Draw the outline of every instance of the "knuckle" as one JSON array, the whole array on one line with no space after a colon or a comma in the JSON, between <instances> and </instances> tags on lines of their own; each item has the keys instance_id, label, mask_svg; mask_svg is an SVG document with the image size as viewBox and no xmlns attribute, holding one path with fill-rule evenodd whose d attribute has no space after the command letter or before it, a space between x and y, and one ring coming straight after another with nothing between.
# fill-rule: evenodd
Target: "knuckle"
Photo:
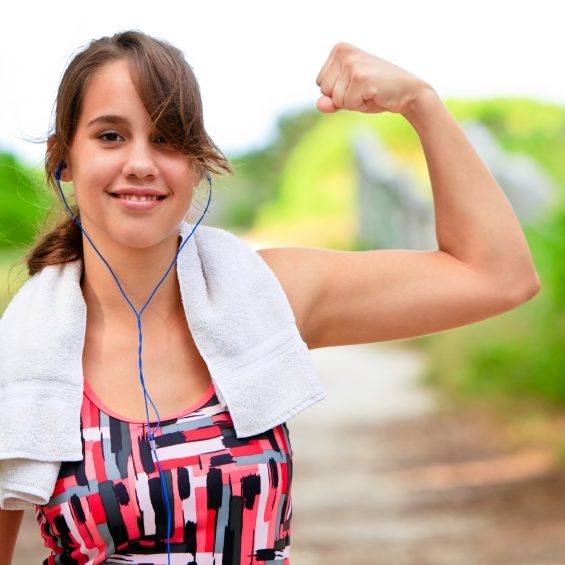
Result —
<instances>
[{"instance_id":1,"label":"knuckle","mask_svg":"<svg viewBox=\"0 0 565 565\"><path fill-rule=\"evenodd\" d=\"M355 62L353 58L349 56L347 56L342 59L341 67L342 69L343 70L347 72L351 75L354 70L354 64Z\"/></svg>"},{"instance_id":2,"label":"knuckle","mask_svg":"<svg viewBox=\"0 0 565 565\"><path fill-rule=\"evenodd\" d=\"M350 81L355 83L358 84L364 82L366 78L366 76L364 72L356 66L352 66L350 76Z\"/></svg>"},{"instance_id":3,"label":"knuckle","mask_svg":"<svg viewBox=\"0 0 565 565\"><path fill-rule=\"evenodd\" d=\"M346 42L338 42L335 46L333 50L335 53L339 55L343 55L350 52L352 46Z\"/></svg>"},{"instance_id":4,"label":"knuckle","mask_svg":"<svg viewBox=\"0 0 565 565\"><path fill-rule=\"evenodd\" d=\"M331 87L327 84L323 83L319 84L321 93L327 96L330 96L332 92L332 91Z\"/></svg>"},{"instance_id":5,"label":"knuckle","mask_svg":"<svg viewBox=\"0 0 565 565\"><path fill-rule=\"evenodd\" d=\"M347 41L338 41L340 42L336 43L335 48L338 51L349 51L351 48L351 44L347 43Z\"/></svg>"},{"instance_id":6,"label":"knuckle","mask_svg":"<svg viewBox=\"0 0 565 565\"><path fill-rule=\"evenodd\" d=\"M334 105L335 106L339 108L343 107L344 103L344 98L343 94L339 93L333 93L335 94L331 97Z\"/></svg>"}]
</instances>

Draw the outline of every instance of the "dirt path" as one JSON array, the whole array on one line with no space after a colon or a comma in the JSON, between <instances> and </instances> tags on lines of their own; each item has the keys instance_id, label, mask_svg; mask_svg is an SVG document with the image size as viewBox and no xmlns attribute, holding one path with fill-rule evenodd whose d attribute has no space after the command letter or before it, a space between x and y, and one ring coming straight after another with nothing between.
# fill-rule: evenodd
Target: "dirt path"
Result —
<instances>
[{"instance_id":1,"label":"dirt path","mask_svg":"<svg viewBox=\"0 0 565 565\"><path fill-rule=\"evenodd\" d=\"M325 349L312 352L327 388L328 398L289 423L295 456L292 565L550 565L565 564L565 475L553 472L546 453L535 451L513 453L491 427L467 416L441 416L435 412L433 398L415 385L425 362L417 352L406 348L384 344ZM33 515L28 515L20 539L15 565L38 565L44 556Z\"/></svg>"},{"instance_id":2,"label":"dirt path","mask_svg":"<svg viewBox=\"0 0 565 565\"><path fill-rule=\"evenodd\" d=\"M299 417L290 428L296 455L293 557L295 565L484 565L527 564L536 565L565 564L565 476L552 472L551 462L546 453L535 451L512 453L495 429L467 416L440 416L434 409L433 399L415 384L423 368L423 359L410 350L384 344L330 349L313 352L328 389L328 400Z\"/></svg>"}]
</instances>

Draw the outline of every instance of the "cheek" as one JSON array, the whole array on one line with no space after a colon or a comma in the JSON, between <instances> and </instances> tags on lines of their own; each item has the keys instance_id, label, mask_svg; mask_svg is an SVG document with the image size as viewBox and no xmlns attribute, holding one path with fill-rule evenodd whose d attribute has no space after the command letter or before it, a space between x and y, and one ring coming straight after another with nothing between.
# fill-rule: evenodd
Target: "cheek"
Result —
<instances>
[{"instance_id":1,"label":"cheek","mask_svg":"<svg viewBox=\"0 0 565 565\"><path fill-rule=\"evenodd\" d=\"M193 169L182 165L180 165L171 170L171 175L168 181L170 188L173 188L180 200L191 203L195 182Z\"/></svg>"},{"instance_id":2,"label":"cheek","mask_svg":"<svg viewBox=\"0 0 565 565\"><path fill-rule=\"evenodd\" d=\"M80 165L73 167L73 185L76 197L86 199L98 196L111 186L119 169L117 165L107 158L103 159L92 157L80 161Z\"/></svg>"},{"instance_id":3,"label":"cheek","mask_svg":"<svg viewBox=\"0 0 565 565\"><path fill-rule=\"evenodd\" d=\"M75 199L79 207L83 213L95 206L96 206L96 200L94 197L96 193L96 187L90 178L83 175L75 175L73 182L73 190Z\"/></svg>"}]
</instances>

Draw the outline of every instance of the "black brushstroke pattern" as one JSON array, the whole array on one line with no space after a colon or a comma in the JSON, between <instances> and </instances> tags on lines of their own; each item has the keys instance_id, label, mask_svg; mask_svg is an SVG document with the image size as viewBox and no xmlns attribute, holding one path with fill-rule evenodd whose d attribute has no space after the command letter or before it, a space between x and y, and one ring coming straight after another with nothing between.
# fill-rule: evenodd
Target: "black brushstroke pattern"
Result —
<instances>
[{"instance_id":1,"label":"black brushstroke pattern","mask_svg":"<svg viewBox=\"0 0 565 565\"><path fill-rule=\"evenodd\" d=\"M123 483L117 483L114 487L115 494L117 500L120 505L124 506L129 504L130 500L129 494L126 487Z\"/></svg>"},{"instance_id":2,"label":"black brushstroke pattern","mask_svg":"<svg viewBox=\"0 0 565 565\"><path fill-rule=\"evenodd\" d=\"M83 457L83 461L77 463L74 469L74 475L78 486L88 486L88 481L86 473L86 467L85 460Z\"/></svg>"},{"instance_id":3,"label":"black brushstroke pattern","mask_svg":"<svg viewBox=\"0 0 565 565\"><path fill-rule=\"evenodd\" d=\"M118 546L128 541L128 533L121 514L118 501L114 490L114 486L112 481L99 482L99 492L106 517L106 521L113 540L116 546Z\"/></svg>"},{"instance_id":4,"label":"black brushstroke pattern","mask_svg":"<svg viewBox=\"0 0 565 565\"><path fill-rule=\"evenodd\" d=\"M253 475L249 475L242 477L241 481L242 483L242 494L244 501L244 507L250 510L254 508L255 500L256 496L260 494L261 487L260 476L255 474Z\"/></svg>"},{"instance_id":5,"label":"black brushstroke pattern","mask_svg":"<svg viewBox=\"0 0 565 565\"><path fill-rule=\"evenodd\" d=\"M69 501L71 509L76 521L83 525L86 521L86 518L84 512L80 499L77 495L72 495Z\"/></svg>"},{"instance_id":6,"label":"black brushstroke pattern","mask_svg":"<svg viewBox=\"0 0 565 565\"><path fill-rule=\"evenodd\" d=\"M220 508L222 500L222 470L215 468L210 468L207 474L206 482L207 502L207 508L211 510L217 510Z\"/></svg>"},{"instance_id":7,"label":"black brushstroke pattern","mask_svg":"<svg viewBox=\"0 0 565 565\"><path fill-rule=\"evenodd\" d=\"M186 551L194 555L196 554L196 524L190 521L186 521L184 528L184 541L186 545Z\"/></svg>"},{"instance_id":8,"label":"black brushstroke pattern","mask_svg":"<svg viewBox=\"0 0 565 565\"><path fill-rule=\"evenodd\" d=\"M278 558L280 558L280 554L284 551L286 547L290 545L290 536L288 535L283 538L275 540L274 543L273 548L268 548L260 549L255 552L255 558L259 561L274 561Z\"/></svg>"},{"instance_id":9,"label":"black brushstroke pattern","mask_svg":"<svg viewBox=\"0 0 565 565\"><path fill-rule=\"evenodd\" d=\"M234 462L232 455L229 452L224 454L217 455L210 457L210 467L218 467L224 465L230 464Z\"/></svg>"},{"instance_id":10,"label":"black brushstroke pattern","mask_svg":"<svg viewBox=\"0 0 565 565\"><path fill-rule=\"evenodd\" d=\"M225 529L224 538L224 548L222 561L222 565L240 565L241 543L242 524L243 502L243 498L238 496L232 496L230 500L228 524Z\"/></svg>"},{"instance_id":11,"label":"black brushstroke pattern","mask_svg":"<svg viewBox=\"0 0 565 565\"><path fill-rule=\"evenodd\" d=\"M269 441L272 450L280 454L281 450L281 449L278 444L273 430L268 430L265 434L266 437Z\"/></svg>"},{"instance_id":12,"label":"black brushstroke pattern","mask_svg":"<svg viewBox=\"0 0 565 565\"><path fill-rule=\"evenodd\" d=\"M119 453L123 449L122 432L121 422L118 420L110 416L109 418L110 438L110 444L111 452L115 454Z\"/></svg>"},{"instance_id":13,"label":"black brushstroke pattern","mask_svg":"<svg viewBox=\"0 0 565 565\"><path fill-rule=\"evenodd\" d=\"M279 539L275 540L274 545L274 549L277 551L284 551L286 547L290 545L290 535L287 535L281 539Z\"/></svg>"},{"instance_id":14,"label":"black brushstroke pattern","mask_svg":"<svg viewBox=\"0 0 565 565\"><path fill-rule=\"evenodd\" d=\"M232 428L223 428L222 431L222 444L227 448L241 447L249 444L249 442L245 440L249 438L237 438Z\"/></svg>"},{"instance_id":15,"label":"black brushstroke pattern","mask_svg":"<svg viewBox=\"0 0 565 565\"><path fill-rule=\"evenodd\" d=\"M63 515L59 514L52 520L56 530L59 532L59 537L62 545L64 549L69 549L71 546L69 537L70 531L68 527L65 519Z\"/></svg>"},{"instance_id":16,"label":"black brushstroke pattern","mask_svg":"<svg viewBox=\"0 0 565 565\"><path fill-rule=\"evenodd\" d=\"M170 507L171 519L171 529L167 534L167 511L162 489L161 477L150 478L148 482L150 498L155 514L156 535L158 539L164 539L173 535L174 521L174 505L171 473L168 471L164 471L164 475Z\"/></svg>"},{"instance_id":17,"label":"black brushstroke pattern","mask_svg":"<svg viewBox=\"0 0 565 565\"><path fill-rule=\"evenodd\" d=\"M255 556L257 560L262 561L274 561L276 557L276 553L274 549L261 549L256 551Z\"/></svg>"},{"instance_id":18,"label":"black brushstroke pattern","mask_svg":"<svg viewBox=\"0 0 565 565\"><path fill-rule=\"evenodd\" d=\"M186 438L183 432L178 431L176 432L168 432L167 434L154 437L157 447L164 447L176 445L180 445L186 443Z\"/></svg>"},{"instance_id":19,"label":"black brushstroke pattern","mask_svg":"<svg viewBox=\"0 0 565 565\"><path fill-rule=\"evenodd\" d=\"M146 474L150 474L154 472L156 468L151 451L149 442L146 437L143 437L138 440L140 459L142 464L143 470Z\"/></svg>"},{"instance_id":20,"label":"black brushstroke pattern","mask_svg":"<svg viewBox=\"0 0 565 565\"><path fill-rule=\"evenodd\" d=\"M269 468L270 484L273 489L277 489L279 484L279 480L278 467L276 462L273 458L269 458L268 464Z\"/></svg>"},{"instance_id":21,"label":"black brushstroke pattern","mask_svg":"<svg viewBox=\"0 0 565 565\"><path fill-rule=\"evenodd\" d=\"M181 500L184 500L190 497L191 489L189 474L188 468L184 467L179 467L177 470L177 486L179 494Z\"/></svg>"}]
</instances>

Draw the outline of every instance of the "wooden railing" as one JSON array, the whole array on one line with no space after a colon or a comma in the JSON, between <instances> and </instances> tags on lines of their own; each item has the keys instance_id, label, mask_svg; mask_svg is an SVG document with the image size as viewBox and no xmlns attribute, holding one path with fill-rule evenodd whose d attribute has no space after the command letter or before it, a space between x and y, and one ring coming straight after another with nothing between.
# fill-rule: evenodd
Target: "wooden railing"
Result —
<instances>
[{"instance_id":1,"label":"wooden railing","mask_svg":"<svg viewBox=\"0 0 565 565\"><path fill-rule=\"evenodd\" d=\"M363 248L432 249L437 249L432 198L423 196L425 192L398 162L373 133L359 132L353 141L358 181L358 207L359 243ZM524 223L533 222L553 200L553 184L549 177L533 159L524 155L507 153L488 130L478 123L468 123L464 128L469 139L506 194L520 220Z\"/></svg>"}]
</instances>

